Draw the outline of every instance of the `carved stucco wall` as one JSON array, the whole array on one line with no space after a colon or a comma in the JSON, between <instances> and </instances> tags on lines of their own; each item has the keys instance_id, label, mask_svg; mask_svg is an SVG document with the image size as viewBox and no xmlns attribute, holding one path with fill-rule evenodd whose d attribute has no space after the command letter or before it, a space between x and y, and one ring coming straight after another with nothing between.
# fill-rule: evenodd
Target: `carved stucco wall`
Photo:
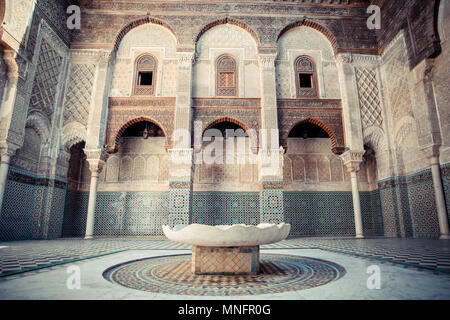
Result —
<instances>
[{"instance_id":1,"label":"carved stucco wall","mask_svg":"<svg viewBox=\"0 0 450 320\"><path fill-rule=\"evenodd\" d=\"M197 43L196 48L196 61L193 70L193 97L215 97L216 75L215 64L217 57L226 53L235 57L237 63L238 75L238 91L239 97L246 98L260 98L260 80L258 76L259 70L256 42L249 32L237 26L230 24L223 24L212 28L203 34Z\"/></svg>"},{"instance_id":2,"label":"carved stucco wall","mask_svg":"<svg viewBox=\"0 0 450 320\"><path fill-rule=\"evenodd\" d=\"M36 174L38 170L38 166L40 158L41 144L41 139L39 135L35 129L26 127L25 130L25 136L24 143L21 149L17 150L16 154L11 160L11 166L32 173Z\"/></svg>"},{"instance_id":3,"label":"carved stucco wall","mask_svg":"<svg viewBox=\"0 0 450 320\"><path fill-rule=\"evenodd\" d=\"M158 59L156 91L156 96L165 97L176 97L177 66L176 47L176 40L173 34L167 28L154 24L145 24L131 30L123 39L118 50L112 77L111 97L127 97L131 96L133 83L134 67L136 57L143 53L151 53Z\"/></svg>"},{"instance_id":4,"label":"carved stucco wall","mask_svg":"<svg viewBox=\"0 0 450 320\"><path fill-rule=\"evenodd\" d=\"M332 148L330 139L326 138L311 138L307 139L299 138L288 138L288 150L284 157L284 191L351 191L350 176L340 157L332 153ZM376 184L370 184L368 167L362 163L358 176L360 191L371 191L377 188Z\"/></svg>"},{"instance_id":5,"label":"carved stucco wall","mask_svg":"<svg viewBox=\"0 0 450 320\"><path fill-rule=\"evenodd\" d=\"M213 137L210 142L203 142L202 151L204 157L211 155L213 147L218 146L214 154L217 155L222 151L223 157L222 161L218 160L217 163L210 163L214 160L205 160L200 164L194 165L194 180L193 191L200 191L243 192L259 192L259 183L257 157L251 150L251 145L250 138L245 138L233 139L234 149L230 148L231 144L227 144L226 140L224 140L221 148Z\"/></svg>"},{"instance_id":6,"label":"carved stucco wall","mask_svg":"<svg viewBox=\"0 0 450 320\"><path fill-rule=\"evenodd\" d=\"M24 43L28 35L28 31L29 21L31 17L33 6L33 0L15 0L13 5L10 0L6 8L4 22L3 26L7 31L13 37L20 43Z\"/></svg>"},{"instance_id":7,"label":"carved stucco wall","mask_svg":"<svg viewBox=\"0 0 450 320\"><path fill-rule=\"evenodd\" d=\"M276 63L277 89L277 94L278 98L296 98L296 88L294 68L294 61L298 56L305 55L312 57L316 65L318 75L319 93L320 98L329 99L341 99L338 75L333 49L328 39L321 33L311 28L305 26L301 26L290 30L281 36L278 42L278 54Z\"/></svg>"},{"instance_id":8,"label":"carved stucco wall","mask_svg":"<svg viewBox=\"0 0 450 320\"><path fill-rule=\"evenodd\" d=\"M66 93L64 109L64 116L63 125L66 126L73 122L78 122L86 128L90 109L92 93L96 68L95 64L92 63L88 64L72 64L70 68L70 76Z\"/></svg>"},{"instance_id":9,"label":"carved stucco wall","mask_svg":"<svg viewBox=\"0 0 450 320\"><path fill-rule=\"evenodd\" d=\"M450 5L449 1L441 1L438 25L438 30L441 43L442 53L435 60L435 66L433 72L433 84L437 107L439 115L442 141L441 156L441 163L446 163L450 162L450 79L449 81L450 68Z\"/></svg>"},{"instance_id":10,"label":"carved stucco wall","mask_svg":"<svg viewBox=\"0 0 450 320\"><path fill-rule=\"evenodd\" d=\"M419 150L419 145L417 133L417 125L412 106L413 100L413 82L414 77L410 72L405 39L402 31L392 42L386 50L382 58L383 60L381 69L383 84L385 87L385 103L387 106L387 111L388 123L390 128L389 137L391 147L396 163L396 175L404 175L417 172L428 167L428 163L422 151Z\"/></svg>"},{"instance_id":11,"label":"carved stucco wall","mask_svg":"<svg viewBox=\"0 0 450 320\"><path fill-rule=\"evenodd\" d=\"M99 191L104 192L160 191L168 191L168 170L169 156L165 149L165 137L152 137L147 139L130 137L121 137L119 144L118 152L110 156L107 161L106 165L100 176Z\"/></svg>"}]
</instances>

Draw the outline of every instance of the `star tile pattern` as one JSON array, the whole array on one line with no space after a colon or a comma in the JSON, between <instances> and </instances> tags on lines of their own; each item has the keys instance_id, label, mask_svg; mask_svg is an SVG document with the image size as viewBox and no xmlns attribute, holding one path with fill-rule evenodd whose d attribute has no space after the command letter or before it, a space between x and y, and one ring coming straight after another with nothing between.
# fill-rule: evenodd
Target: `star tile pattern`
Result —
<instances>
[{"instance_id":1,"label":"star tile pattern","mask_svg":"<svg viewBox=\"0 0 450 320\"><path fill-rule=\"evenodd\" d=\"M320 286L337 280L344 276L346 272L343 267L332 262L316 259L290 255L270 254L262 255L261 272L256 275L193 275L190 269L189 255L184 255L154 258L135 261L111 268L104 273L104 277L113 283L138 290L179 295L216 296L225 296L270 294L291 291L296 291Z\"/></svg>"}]
</instances>

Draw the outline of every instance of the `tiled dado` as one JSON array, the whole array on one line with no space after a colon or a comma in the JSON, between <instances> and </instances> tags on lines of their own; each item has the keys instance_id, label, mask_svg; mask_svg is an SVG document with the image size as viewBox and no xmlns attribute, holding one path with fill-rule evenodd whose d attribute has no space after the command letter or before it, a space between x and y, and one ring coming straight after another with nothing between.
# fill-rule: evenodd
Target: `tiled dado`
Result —
<instances>
[{"instance_id":1,"label":"tiled dado","mask_svg":"<svg viewBox=\"0 0 450 320\"><path fill-rule=\"evenodd\" d=\"M441 169L442 181L443 185L446 203L447 208L447 212L449 220L450 222L450 163L447 164L443 165L442 164Z\"/></svg>"},{"instance_id":2,"label":"tiled dado","mask_svg":"<svg viewBox=\"0 0 450 320\"><path fill-rule=\"evenodd\" d=\"M284 192L284 211L285 221L291 224L290 236L353 236L355 231L352 196L351 192ZM361 192L360 195L363 220L364 235L383 235L383 222L378 191L371 192Z\"/></svg>"},{"instance_id":3,"label":"tiled dado","mask_svg":"<svg viewBox=\"0 0 450 320\"><path fill-rule=\"evenodd\" d=\"M292 224L291 236L326 236L353 235L354 229L352 199L351 193L315 193L281 192L281 198L279 190L266 190L265 194L259 193L195 192L191 196L192 205L190 217L190 222L210 225L233 224L250 224L254 225L260 223L261 205L266 206L263 213L267 222L277 222L285 221ZM189 195L183 190L172 190L173 194L165 193L98 193L95 220L95 235L162 235L161 226L169 221L171 211L173 219L178 216L183 220L186 214L187 199ZM89 193L68 191L66 202L66 211L64 221L64 236L84 236ZM365 235L383 235L383 225L379 196L378 192L361 192L361 202L363 210L363 221ZM281 216L283 220L275 221L269 220Z\"/></svg>"},{"instance_id":4,"label":"tiled dado","mask_svg":"<svg viewBox=\"0 0 450 320\"><path fill-rule=\"evenodd\" d=\"M236 224L250 224L254 225L259 223L260 208L259 201L259 193L237 193L215 192L194 192L192 198L192 223L206 224L211 225Z\"/></svg>"},{"instance_id":5,"label":"tiled dado","mask_svg":"<svg viewBox=\"0 0 450 320\"><path fill-rule=\"evenodd\" d=\"M8 177L0 220L0 240L4 241L19 240L23 240L41 237L52 238L61 237L62 222L64 209L64 201L66 190L66 182L62 180L40 176L11 168L8 173ZM46 220L47 230L41 230L42 221ZM41 216L45 213L45 217Z\"/></svg>"},{"instance_id":6,"label":"tiled dado","mask_svg":"<svg viewBox=\"0 0 450 320\"><path fill-rule=\"evenodd\" d=\"M379 184L385 227L385 235L393 237L403 236L406 237L410 236L418 238L437 238L439 235L439 228L433 183L430 169L407 176L403 176L382 180ZM442 179L447 205L449 209L450 194L449 189L450 173L450 164L441 166Z\"/></svg>"}]
</instances>

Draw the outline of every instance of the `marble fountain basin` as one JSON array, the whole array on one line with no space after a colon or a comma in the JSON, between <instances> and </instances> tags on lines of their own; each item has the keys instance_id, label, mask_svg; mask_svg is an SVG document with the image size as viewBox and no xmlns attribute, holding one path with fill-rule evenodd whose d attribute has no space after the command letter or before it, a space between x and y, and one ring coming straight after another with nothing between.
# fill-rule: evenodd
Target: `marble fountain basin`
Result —
<instances>
[{"instance_id":1,"label":"marble fountain basin","mask_svg":"<svg viewBox=\"0 0 450 320\"><path fill-rule=\"evenodd\" d=\"M259 273L260 267L259 257L260 245L277 242L285 239L288 235L290 231L290 224L273 224L263 223L256 226L239 224L237 225L224 225L214 226L195 224L176 226L173 230L168 226L163 226L163 230L168 239L178 242L186 243L192 245L192 253L191 272L196 275L255 275Z\"/></svg>"},{"instance_id":2,"label":"marble fountain basin","mask_svg":"<svg viewBox=\"0 0 450 320\"><path fill-rule=\"evenodd\" d=\"M262 223L256 226L240 224L234 225L224 225L212 226L199 224L195 224L176 226L173 230L168 226L163 226L163 231L167 238L173 241L190 244L194 246L211 247L229 247L252 246L256 246L273 243L283 240L287 237L290 231L290 224L283 223L279 224Z\"/></svg>"}]
</instances>

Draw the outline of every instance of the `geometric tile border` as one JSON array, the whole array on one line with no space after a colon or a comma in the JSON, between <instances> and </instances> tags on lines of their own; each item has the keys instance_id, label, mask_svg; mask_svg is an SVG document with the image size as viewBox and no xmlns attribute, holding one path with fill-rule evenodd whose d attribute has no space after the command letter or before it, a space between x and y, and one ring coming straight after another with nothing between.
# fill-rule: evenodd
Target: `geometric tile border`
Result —
<instances>
[{"instance_id":1,"label":"geometric tile border","mask_svg":"<svg viewBox=\"0 0 450 320\"><path fill-rule=\"evenodd\" d=\"M138 290L152 292L175 295L216 296L241 296L265 294L272 294L284 292L297 291L324 285L337 280L344 276L346 272L343 267L332 262L300 256L275 254L261 254L260 273L256 275L194 275L191 271L191 255L182 255L150 258L129 262L110 268L104 272L104 278L113 283Z\"/></svg>"}]
</instances>

